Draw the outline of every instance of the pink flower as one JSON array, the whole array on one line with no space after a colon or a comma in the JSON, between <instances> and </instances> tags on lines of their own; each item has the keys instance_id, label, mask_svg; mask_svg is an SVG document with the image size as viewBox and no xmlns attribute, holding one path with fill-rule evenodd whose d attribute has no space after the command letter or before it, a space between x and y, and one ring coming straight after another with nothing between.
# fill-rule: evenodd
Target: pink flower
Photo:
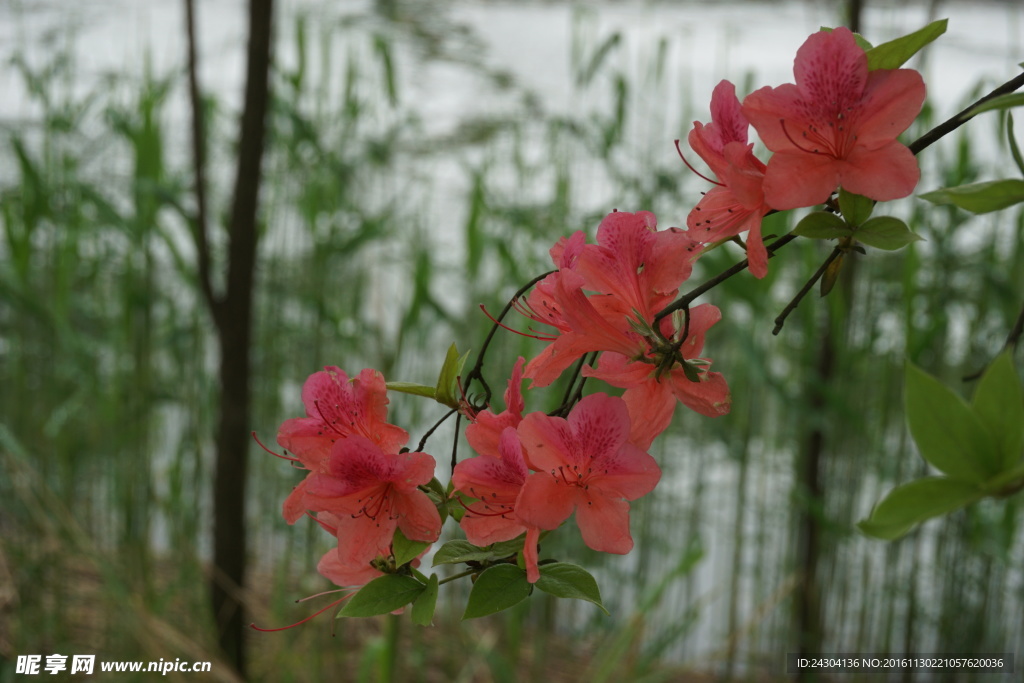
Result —
<instances>
[{"instance_id":1,"label":"pink flower","mask_svg":"<svg viewBox=\"0 0 1024 683\"><path fill-rule=\"evenodd\" d=\"M479 412L475 417L473 423L466 428L466 437L469 444L478 454L499 457L499 440L505 428L517 426L521 420L524 407L521 387L524 358L520 357L515 364L504 395L506 409L496 415L490 409Z\"/></svg>"},{"instance_id":2,"label":"pink flower","mask_svg":"<svg viewBox=\"0 0 1024 683\"><path fill-rule=\"evenodd\" d=\"M465 495L474 498L475 502L465 503L466 513L462 518L460 524L470 543L480 546L513 539L528 529L515 514L516 502L528 473L520 441L515 428L507 426L501 433L497 457L490 455L481 455L459 462L453 471L452 482L456 490L455 496Z\"/></svg>"},{"instance_id":3,"label":"pink flower","mask_svg":"<svg viewBox=\"0 0 1024 683\"><path fill-rule=\"evenodd\" d=\"M577 263L573 269L583 277L586 289L610 296L624 315L639 315L648 320L675 297L679 287L691 274L693 265L702 247L685 232L674 228L658 232L656 216L647 210L634 213L612 212L601 221L597 233L597 244L585 245L580 252Z\"/></svg>"},{"instance_id":4,"label":"pink flower","mask_svg":"<svg viewBox=\"0 0 1024 683\"><path fill-rule=\"evenodd\" d=\"M916 160L908 148L895 140L918 115L925 97L925 87L919 72L907 69L868 71L867 58L848 29L840 27L830 32L822 31L811 35L799 49L793 66L796 83L762 88L747 96L741 110L757 131L767 147L775 153L767 165L763 191L769 205L780 210L821 204L840 185L850 192L881 201L907 196L914 190L920 175Z\"/></svg>"},{"instance_id":5,"label":"pink flower","mask_svg":"<svg viewBox=\"0 0 1024 683\"><path fill-rule=\"evenodd\" d=\"M634 547L629 528L629 502L652 491L662 475L659 467L650 455L629 443L630 423L627 408L622 399L601 394L593 394L582 399L564 420L537 412L527 415L518 428L519 436L526 450L529 466L537 471L527 477L516 505L516 512L526 524L542 529L554 530L574 512L585 543L594 550L620 554L628 553Z\"/></svg>"},{"instance_id":6,"label":"pink flower","mask_svg":"<svg viewBox=\"0 0 1024 683\"><path fill-rule=\"evenodd\" d=\"M408 440L407 431L386 422L388 401L384 376L376 370L364 369L351 381L343 370L330 365L325 370L312 374L303 385L302 397L307 417L289 419L281 425L277 439L279 445L293 453L305 469L315 472L330 454L335 443L352 435L360 435L370 440L386 452L397 452ZM287 498L283 507L284 517L290 524L302 516L307 508L303 500L310 474L300 483Z\"/></svg>"},{"instance_id":7,"label":"pink flower","mask_svg":"<svg viewBox=\"0 0 1024 683\"><path fill-rule=\"evenodd\" d=\"M559 271L552 296L565 322L565 330L551 341L545 349L527 364L524 376L533 380L531 386L544 387L556 380L560 374L581 356L589 352L609 350L617 351L631 357L643 354L646 346L642 337L630 328L628 314L622 311L622 302L617 302L607 295L590 298L583 292L584 278L575 271ZM602 311L595 307L594 301L603 306Z\"/></svg>"},{"instance_id":8,"label":"pink flower","mask_svg":"<svg viewBox=\"0 0 1024 683\"><path fill-rule=\"evenodd\" d=\"M633 358L644 357L649 345L635 330L631 321L649 323L657 312L674 299L682 282L689 277L693 263L700 251L700 245L681 230L656 231L656 218L648 211L634 213L614 212L605 217L598 228L598 245L582 245L577 233L569 241L574 257L541 284L545 286L541 300L545 309L551 312L552 325L557 331L550 344L527 365L524 376L533 380L532 386L546 387L583 354L593 351L615 351ZM584 289L596 292L591 296L586 295ZM539 315L535 320L546 322Z\"/></svg>"},{"instance_id":9,"label":"pink flower","mask_svg":"<svg viewBox=\"0 0 1024 683\"><path fill-rule=\"evenodd\" d=\"M618 353L606 353L601 356L597 368L584 368L583 374L626 389L623 398L628 408L631 424L630 442L642 449L649 448L654 439L669 426L677 400L696 412L711 417L727 414L731 406L730 392L723 376L704 367L697 370L699 381L691 381L680 366L675 366L666 374L659 376L657 366L653 364L632 362L628 357ZM680 356L687 360L699 360L703 366L710 365L710 361L700 358L707 330L722 318L719 309L711 304L703 304L690 309L688 336L679 349Z\"/></svg>"},{"instance_id":10,"label":"pink flower","mask_svg":"<svg viewBox=\"0 0 1024 683\"><path fill-rule=\"evenodd\" d=\"M761 237L761 220L771 208L764 201L763 184L766 166L752 154L753 145L747 143L748 120L744 117L733 83L723 80L714 89L711 105L712 122L706 125L696 122L688 138L690 146L708 165L718 178L718 186L707 193L687 218L689 231L704 243L723 240L749 230L747 245L749 268L754 277L763 278L767 273L767 253Z\"/></svg>"},{"instance_id":11,"label":"pink flower","mask_svg":"<svg viewBox=\"0 0 1024 683\"><path fill-rule=\"evenodd\" d=\"M379 555L388 556L396 527L410 540L433 542L437 540L441 526L440 516L433 502L419 487L428 483L433 477L436 462L429 454L415 452L389 454L364 436L354 435L335 443L329 456L307 480L305 502L309 510L329 512L336 516L339 560L344 566L355 567L365 566Z\"/></svg>"},{"instance_id":12,"label":"pink flower","mask_svg":"<svg viewBox=\"0 0 1024 683\"><path fill-rule=\"evenodd\" d=\"M354 564L345 563L336 544L318 562L317 569L320 574L340 587L355 587L364 585L376 577L383 575L382 571L369 562ZM336 538L341 521L338 516L328 512L320 512L316 518L317 523Z\"/></svg>"}]
</instances>

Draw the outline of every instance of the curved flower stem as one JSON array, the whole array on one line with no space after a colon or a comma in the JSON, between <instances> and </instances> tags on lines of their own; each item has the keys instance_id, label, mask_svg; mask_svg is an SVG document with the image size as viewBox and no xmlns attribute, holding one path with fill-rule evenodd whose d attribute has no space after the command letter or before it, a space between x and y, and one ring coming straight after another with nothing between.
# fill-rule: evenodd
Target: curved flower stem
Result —
<instances>
[{"instance_id":1,"label":"curved flower stem","mask_svg":"<svg viewBox=\"0 0 1024 683\"><path fill-rule=\"evenodd\" d=\"M451 460L451 469L453 473L457 462L457 454L459 439L458 437L460 429L462 414L458 412L456 419L455 434L455 438L453 438Z\"/></svg>"},{"instance_id":2,"label":"curved flower stem","mask_svg":"<svg viewBox=\"0 0 1024 683\"><path fill-rule=\"evenodd\" d=\"M539 282L556 271L548 271L534 278L520 288L508 302L497 317L481 348L473 367L465 377L465 385L467 392L471 383L477 380L482 386L484 391L483 404L473 408L485 409L489 403L491 396L491 389L483 377L482 370L485 356L490 344L504 317L511 309L519 297Z\"/></svg>"},{"instance_id":3,"label":"curved flower stem","mask_svg":"<svg viewBox=\"0 0 1024 683\"><path fill-rule=\"evenodd\" d=\"M782 328L786 319L791 312L796 309L800 302L806 295L814 285L822 276L832 262L843 252L842 248L837 246L817 270L775 320L775 326L772 332L773 335L778 335Z\"/></svg>"},{"instance_id":4,"label":"curved flower stem","mask_svg":"<svg viewBox=\"0 0 1024 683\"><path fill-rule=\"evenodd\" d=\"M417 448L417 452L422 452L426 445L428 438L453 414L457 412L456 408L451 409L434 424L423 436L419 442Z\"/></svg>"},{"instance_id":5,"label":"curved flower stem","mask_svg":"<svg viewBox=\"0 0 1024 683\"><path fill-rule=\"evenodd\" d=\"M583 354L577 362L569 378L564 396L560 406L549 415L565 417L566 408L569 404L572 394L573 387L580 374L582 367L586 361L587 354Z\"/></svg>"},{"instance_id":6,"label":"curved flower stem","mask_svg":"<svg viewBox=\"0 0 1024 683\"><path fill-rule=\"evenodd\" d=\"M580 377L581 370L584 364L588 364L592 366L596 362L599 352L595 351L588 354L584 354L577 363L570 378L562 404L548 415L551 416L566 417L573 406L581 399L583 388L587 379L585 376L581 378L575 392L573 392L573 386Z\"/></svg>"}]
</instances>

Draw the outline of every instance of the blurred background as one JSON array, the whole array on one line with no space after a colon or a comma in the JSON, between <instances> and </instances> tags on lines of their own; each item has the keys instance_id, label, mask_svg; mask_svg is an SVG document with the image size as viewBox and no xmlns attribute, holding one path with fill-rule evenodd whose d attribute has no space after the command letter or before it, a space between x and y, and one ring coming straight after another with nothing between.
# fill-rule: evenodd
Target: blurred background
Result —
<instances>
[{"instance_id":1,"label":"blurred background","mask_svg":"<svg viewBox=\"0 0 1024 683\"><path fill-rule=\"evenodd\" d=\"M652 447L665 473L658 490L633 506L634 553L607 557L586 550L571 527L553 537L544 554L584 565L597 576L611 618L590 605L536 595L504 615L461 623L467 585L443 586L433 629L414 627L407 617L334 621L330 615L278 634L246 631L246 679L261 681L784 680L786 652L1024 653L1024 555L1020 496L943 518L892 544L865 539L852 527L890 487L927 472L905 430L901 376L907 358L956 387L995 356L1019 312L1024 286L1024 213L1018 208L979 218L910 198L885 206L926 239L892 255L869 249L826 300L809 296L775 337L772 322L832 247L802 240L781 251L764 282L741 273L703 297L724 312L704 347L733 390L732 414L713 420L679 409L672 429ZM274 10L274 54L255 269L248 427L269 445L283 419L302 415L301 382L324 365L380 369L387 379L432 384L450 343L477 352L491 324L476 307L497 311L524 282L552 267L546 251L561 236L595 227L610 210L653 210L663 227L681 225L707 184L684 168L672 144L708 115L711 88L728 77L740 93L791 81L795 50L818 27L850 23L848 3L805 0L717 2L546 2L282 0ZM220 402L218 332L197 275L184 1L104 0L89 3L0 1L0 548L0 681L14 680L17 655L94 654L104 660L213 660L212 674L176 674L238 681L229 657L220 654L210 599L215 442ZM1017 73L1024 56L1024 7L1015 2L878 2L864 2L859 29L875 45L948 16L949 32L911 62L928 84L930 101L905 139L911 140ZM236 596L259 627L290 625L331 600L294 602L332 587L314 568L332 540L307 519L288 527L279 505L302 476L249 441L245 502L247 585ZM212 286L223 291L245 63L247 5L239 0L202 0L196 19L206 143ZM922 190L1010 176L1004 116L990 112L921 153ZM485 375L499 397L515 356L537 354L541 343L504 333L489 354ZM395 395L389 417L418 441L445 410L413 396ZM698 284L743 257L732 245L702 257L691 281ZM455 429L448 422L427 441L445 482ZM530 411L558 405L564 386L528 396ZM782 235L800 218L791 213L766 220L765 234ZM975 680L962 672L926 680Z\"/></svg>"}]
</instances>

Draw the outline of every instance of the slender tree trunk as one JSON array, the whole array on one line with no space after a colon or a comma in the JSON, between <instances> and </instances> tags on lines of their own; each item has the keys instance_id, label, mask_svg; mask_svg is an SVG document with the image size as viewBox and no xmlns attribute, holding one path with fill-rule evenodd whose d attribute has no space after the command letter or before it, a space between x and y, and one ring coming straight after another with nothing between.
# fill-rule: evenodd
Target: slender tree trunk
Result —
<instances>
[{"instance_id":1,"label":"slender tree trunk","mask_svg":"<svg viewBox=\"0 0 1024 683\"><path fill-rule=\"evenodd\" d=\"M249 8L249 35L245 92L238 148L238 159L229 227L227 274L224 293L218 297L212 288L203 181L203 141L201 101L197 78L193 0L186 0L189 46L190 92L193 102L193 137L196 172L196 191L199 210L194 231L199 257L199 280L216 326L220 356L220 405L216 441L216 464L213 494L213 527L214 565L211 584L211 602L221 648L243 677L245 673L244 627L245 623L243 592L245 584L246 556L245 497L250 429L250 361L253 297L258 236L257 216L269 94L273 0L251 0Z\"/></svg>"},{"instance_id":2,"label":"slender tree trunk","mask_svg":"<svg viewBox=\"0 0 1024 683\"><path fill-rule=\"evenodd\" d=\"M817 424L807 435L798 463L797 484L800 488L804 507L800 512L798 526L797 567L802 579L797 591L794 617L800 657L810 657L820 655L824 635L821 614L821 596L818 567L821 550L821 510L823 490L821 478L821 461L826 439L820 422L826 409L825 387L834 377L835 345L830 314L826 319L826 330L820 344L812 382L808 411ZM811 670L800 670L797 680L803 683L816 680L816 675Z\"/></svg>"},{"instance_id":3,"label":"slender tree trunk","mask_svg":"<svg viewBox=\"0 0 1024 683\"><path fill-rule=\"evenodd\" d=\"M847 21L846 25L852 32L861 32L862 28L862 18L864 7L864 0L848 0L847 11Z\"/></svg>"}]
</instances>

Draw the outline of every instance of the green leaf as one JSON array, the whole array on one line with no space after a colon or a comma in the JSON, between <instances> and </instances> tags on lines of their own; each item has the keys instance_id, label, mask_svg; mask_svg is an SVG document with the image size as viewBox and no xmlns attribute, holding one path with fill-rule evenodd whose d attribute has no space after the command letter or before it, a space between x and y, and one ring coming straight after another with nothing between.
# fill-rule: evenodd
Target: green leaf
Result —
<instances>
[{"instance_id":1,"label":"green leaf","mask_svg":"<svg viewBox=\"0 0 1024 683\"><path fill-rule=\"evenodd\" d=\"M854 238L862 243L875 248L892 251L897 250L915 241L923 239L909 228L902 220L889 216L879 216L868 220L855 231Z\"/></svg>"},{"instance_id":2,"label":"green leaf","mask_svg":"<svg viewBox=\"0 0 1024 683\"><path fill-rule=\"evenodd\" d=\"M451 564L467 562L484 562L506 558L522 550L523 542L522 537L513 540L497 543L482 548L474 545L464 540L454 540L446 543L434 554L433 566L444 564Z\"/></svg>"},{"instance_id":3,"label":"green leaf","mask_svg":"<svg viewBox=\"0 0 1024 683\"><path fill-rule=\"evenodd\" d=\"M844 237L851 235L853 231L843 218L832 213L824 211L816 211L802 218L792 232L794 234L814 239L828 239Z\"/></svg>"},{"instance_id":4,"label":"green leaf","mask_svg":"<svg viewBox=\"0 0 1024 683\"><path fill-rule=\"evenodd\" d=\"M457 408L461 397L458 393L458 386L457 379L461 374L464 365L469 355L468 351L460 357L456 346L454 342L449 348L437 381L435 395L436 400L452 408Z\"/></svg>"},{"instance_id":5,"label":"green leaf","mask_svg":"<svg viewBox=\"0 0 1024 683\"><path fill-rule=\"evenodd\" d=\"M975 412L990 435L1000 456L1000 471L1008 470L1019 462L1024 448L1024 394L1022 394L1021 384L1012 360L1011 352L1005 351L996 358L982 377L977 388L972 404Z\"/></svg>"},{"instance_id":6,"label":"green leaf","mask_svg":"<svg viewBox=\"0 0 1024 683\"><path fill-rule=\"evenodd\" d=\"M920 50L946 32L948 20L942 19L931 23L919 30L904 36L885 43L866 51L869 70L886 69L895 69L901 66Z\"/></svg>"},{"instance_id":7,"label":"green leaf","mask_svg":"<svg viewBox=\"0 0 1024 683\"><path fill-rule=\"evenodd\" d=\"M407 382L386 382L386 389L394 391L431 398L435 398L436 389L432 387L420 384Z\"/></svg>"},{"instance_id":8,"label":"green leaf","mask_svg":"<svg viewBox=\"0 0 1024 683\"><path fill-rule=\"evenodd\" d=\"M411 618L414 623L420 626L430 626L435 612L438 593L438 579L437 575L431 575L422 593L414 600L411 612Z\"/></svg>"},{"instance_id":9,"label":"green leaf","mask_svg":"<svg viewBox=\"0 0 1024 683\"><path fill-rule=\"evenodd\" d=\"M433 560L433 566L444 564L450 564L473 561L483 561L489 557L489 551L475 546L467 541L461 540L454 540L446 543L435 552Z\"/></svg>"},{"instance_id":10,"label":"green leaf","mask_svg":"<svg viewBox=\"0 0 1024 683\"><path fill-rule=\"evenodd\" d=\"M937 204L951 204L976 214L986 213L1002 209L1019 203L1024 202L1024 180L1007 179L1003 180L988 181L942 189L920 195L918 197Z\"/></svg>"},{"instance_id":11,"label":"green leaf","mask_svg":"<svg viewBox=\"0 0 1024 683\"><path fill-rule=\"evenodd\" d=\"M583 600L591 602L607 614L611 615L603 605L599 588L594 577L581 567L567 563L554 563L540 566L540 577L536 584L537 588L557 597Z\"/></svg>"},{"instance_id":12,"label":"green leaf","mask_svg":"<svg viewBox=\"0 0 1024 683\"><path fill-rule=\"evenodd\" d=\"M995 110L1003 110L1024 105L1024 93L1009 93L1003 95L997 96L978 105L967 112L964 118L968 118L984 112Z\"/></svg>"},{"instance_id":13,"label":"green leaf","mask_svg":"<svg viewBox=\"0 0 1024 683\"><path fill-rule=\"evenodd\" d=\"M480 574L472 588L463 619L478 618L499 612L517 604L529 596L532 586L527 580L525 571L512 564L500 564L487 569Z\"/></svg>"},{"instance_id":14,"label":"green leaf","mask_svg":"<svg viewBox=\"0 0 1024 683\"><path fill-rule=\"evenodd\" d=\"M425 589L424 585L410 576L394 574L386 574L370 581L351 598L339 612L337 617L370 617L392 612L416 600Z\"/></svg>"},{"instance_id":15,"label":"green leaf","mask_svg":"<svg viewBox=\"0 0 1024 683\"><path fill-rule=\"evenodd\" d=\"M396 528L392 543L392 550L396 566L401 566L409 562L419 556L431 543L427 542L408 540L401 530Z\"/></svg>"},{"instance_id":16,"label":"green leaf","mask_svg":"<svg viewBox=\"0 0 1024 683\"><path fill-rule=\"evenodd\" d=\"M875 201L866 197L851 193L840 187L838 199L841 212L847 223L852 226L860 226L870 217L875 205Z\"/></svg>"},{"instance_id":17,"label":"green leaf","mask_svg":"<svg viewBox=\"0 0 1024 683\"><path fill-rule=\"evenodd\" d=\"M1000 458L987 431L975 413L962 398L937 380L908 362L905 383L907 418L911 434L925 460L942 472L955 479L976 484L980 484L1001 470Z\"/></svg>"},{"instance_id":18,"label":"green leaf","mask_svg":"<svg viewBox=\"0 0 1024 683\"><path fill-rule=\"evenodd\" d=\"M494 559L500 559L505 558L522 551L524 543L524 536L521 535L517 538L492 544L489 548ZM541 532L541 538L545 537L548 532Z\"/></svg>"},{"instance_id":19,"label":"green leaf","mask_svg":"<svg viewBox=\"0 0 1024 683\"><path fill-rule=\"evenodd\" d=\"M893 540L903 535L917 524L930 518L949 513L979 500L984 494L977 486L961 481L944 477L928 477L894 488L874 509L870 517L856 525L863 533L885 540Z\"/></svg>"}]
</instances>

